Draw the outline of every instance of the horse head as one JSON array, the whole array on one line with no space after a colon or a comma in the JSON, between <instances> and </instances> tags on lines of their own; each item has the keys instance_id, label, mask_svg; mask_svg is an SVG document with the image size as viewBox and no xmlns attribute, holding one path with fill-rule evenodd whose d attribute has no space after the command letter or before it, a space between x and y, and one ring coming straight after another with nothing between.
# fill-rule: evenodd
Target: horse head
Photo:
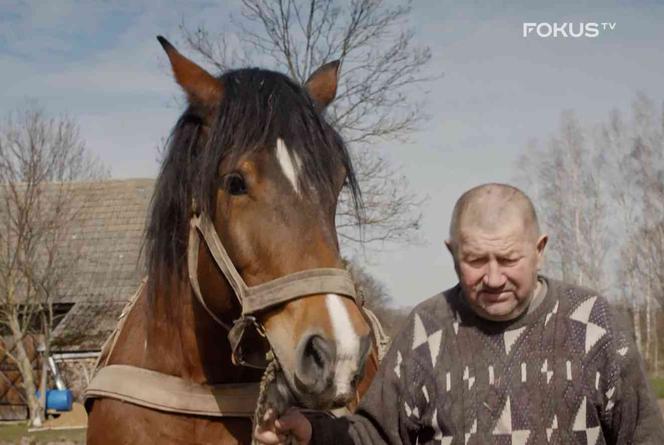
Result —
<instances>
[{"instance_id":1,"label":"horse head","mask_svg":"<svg viewBox=\"0 0 664 445\"><path fill-rule=\"evenodd\" d=\"M172 270L186 270L182 263L188 240L185 236L191 215L207 214L231 262L247 286L257 286L297 272L324 268L343 269L335 225L337 201L342 188L347 187L354 199L359 200L359 191L349 154L339 134L324 120L323 111L336 95L339 62L328 63L315 71L303 87L279 73L254 68L230 71L216 78L181 54L164 39L159 38L170 60L175 78L186 94L189 106L176 125L155 191L155 203L148 233L155 244L170 235L165 247L151 249L149 263L154 268L169 262ZM343 405L353 398L371 345L369 329L354 299L333 293L313 293L269 307L253 314L265 333L282 369L281 390L308 408L324 408ZM197 253L196 275L204 303L211 314L230 325L243 312L229 280L221 273L209 249L203 243ZM260 351L258 338L247 340Z\"/></svg>"}]
</instances>

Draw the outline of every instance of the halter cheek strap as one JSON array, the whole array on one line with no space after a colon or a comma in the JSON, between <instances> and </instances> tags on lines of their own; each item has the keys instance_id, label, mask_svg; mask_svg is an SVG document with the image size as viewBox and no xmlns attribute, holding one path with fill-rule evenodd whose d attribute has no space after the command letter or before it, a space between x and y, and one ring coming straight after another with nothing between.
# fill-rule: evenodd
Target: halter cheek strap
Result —
<instances>
[{"instance_id":1,"label":"halter cheek strap","mask_svg":"<svg viewBox=\"0 0 664 445\"><path fill-rule=\"evenodd\" d=\"M207 305L202 295L198 278L198 258L200 243L200 239L197 232L200 225L200 216L193 216L190 222L190 226L187 257L189 281L190 281L193 291L200 303L212 318L219 324L224 327L227 331L231 331L231 326L220 319ZM233 286L233 282L229 279L229 283ZM215 261L219 264L219 263L215 257Z\"/></svg>"}]
</instances>

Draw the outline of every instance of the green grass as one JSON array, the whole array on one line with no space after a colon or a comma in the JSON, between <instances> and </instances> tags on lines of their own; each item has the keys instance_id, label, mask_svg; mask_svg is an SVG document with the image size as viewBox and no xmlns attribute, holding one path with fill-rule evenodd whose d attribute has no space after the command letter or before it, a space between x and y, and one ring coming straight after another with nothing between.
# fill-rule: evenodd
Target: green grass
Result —
<instances>
[{"instance_id":1,"label":"green grass","mask_svg":"<svg viewBox=\"0 0 664 445\"><path fill-rule=\"evenodd\" d=\"M664 399L664 377L651 377L650 381L653 389L658 399Z\"/></svg>"},{"instance_id":2,"label":"green grass","mask_svg":"<svg viewBox=\"0 0 664 445\"><path fill-rule=\"evenodd\" d=\"M77 443L84 444L85 442L86 429L60 430L51 430L28 433L26 424L0 424L0 443L19 443L21 438L26 437L31 439L30 443L43 443L57 441L69 440Z\"/></svg>"}]
</instances>

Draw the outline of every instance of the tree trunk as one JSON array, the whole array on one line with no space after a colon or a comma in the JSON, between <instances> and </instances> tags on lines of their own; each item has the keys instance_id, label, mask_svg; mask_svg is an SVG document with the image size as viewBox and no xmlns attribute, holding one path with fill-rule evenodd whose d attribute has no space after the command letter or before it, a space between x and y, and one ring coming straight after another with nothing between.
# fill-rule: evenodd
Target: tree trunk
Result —
<instances>
[{"instance_id":1,"label":"tree trunk","mask_svg":"<svg viewBox=\"0 0 664 445\"><path fill-rule=\"evenodd\" d=\"M660 349L660 340L658 334L659 329L660 331L660 325L659 325L661 309L657 306L654 311L653 318L653 341L654 345L653 360L653 371L656 377L660 375L660 363L659 357Z\"/></svg>"},{"instance_id":2,"label":"tree trunk","mask_svg":"<svg viewBox=\"0 0 664 445\"><path fill-rule=\"evenodd\" d=\"M23 388L24 388L30 416L30 425L34 427L42 427L42 422L41 409L36 394L36 388L31 360L28 356L25 346L23 342L23 337L18 318L16 313L11 313L9 323L15 345L17 365L21 374Z\"/></svg>"},{"instance_id":3,"label":"tree trunk","mask_svg":"<svg viewBox=\"0 0 664 445\"><path fill-rule=\"evenodd\" d=\"M657 313L655 313L654 332L654 355L653 362L654 362L653 366L655 375L659 376L660 367L659 366L659 338L657 333L658 329L658 325L657 321L658 321Z\"/></svg>"},{"instance_id":4,"label":"tree trunk","mask_svg":"<svg viewBox=\"0 0 664 445\"><path fill-rule=\"evenodd\" d=\"M633 320L635 340L636 346L639 351L643 356L643 349L641 327L641 319L640 315L641 307L637 304L633 302Z\"/></svg>"},{"instance_id":5,"label":"tree trunk","mask_svg":"<svg viewBox=\"0 0 664 445\"><path fill-rule=\"evenodd\" d=\"M646 343L645 354L644 358L648 367L652 368L652 314L651 293L649 288L647 286L646 291Z\"/></svg>"},{"instance_id":6,"label":"tree trunk","mask_svg":"<svg viewBox=\"0 0 664 445\"><path fill-rule=\"evenodd\" d=\"M42 357L41 375L40 382L40 390L39 406L40 414L44 420L46 418L46 410L47 388L47 383L48 361L48 351L45 347Z\"/></svg>"},{"instance_id":7,"label":"tree trunk","mask_svg":"<svg viewBox=\"0 0 664 445\"><path fill-rule=\"evenodd\" d=\"M639 301L637 301L634 294L635 286L635 281L633 271L628 271L627 273L629 288L624 291L626 295L631 295L630 302L632 307L633 315L632 314L633 320L635 341L638 351L643 356L642 330L641 329L641 311L642 307ZM631 255L631 249L629 251Z\"/></svg>"},{"instance_id":8,"label":"tree trunk","mask_svg":"<svg viewBox=\"0 0 664 445\"><path fill-rule=\"evenodd\" d=\"M41 313L42 327L42 333L43 337L42 339L43 349L40 388L40 408L44 419L47 419L47 390L48 362L50 355L50 322L52 309L50 306L48 315L44 309Z\"/></svg>"}]
</instances>

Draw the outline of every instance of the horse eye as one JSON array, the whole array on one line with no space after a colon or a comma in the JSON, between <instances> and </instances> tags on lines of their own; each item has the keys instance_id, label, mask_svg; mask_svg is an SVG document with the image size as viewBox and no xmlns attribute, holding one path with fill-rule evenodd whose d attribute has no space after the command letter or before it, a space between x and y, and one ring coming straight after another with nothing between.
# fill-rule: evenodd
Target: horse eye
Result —
<instances>
[{"instance_id":1,"label":"horse eye","mask_svg":"<svg viewBox=\"0 0 664 445\"><path fill-rule=\"evenodd\" d=\"M247 189L246 184L244 179L241 174L236 173L232 173L227 175L224 181L224 188L229 194L234 195L243 195L247 193Z\"/></svg>"}]
</instances>

